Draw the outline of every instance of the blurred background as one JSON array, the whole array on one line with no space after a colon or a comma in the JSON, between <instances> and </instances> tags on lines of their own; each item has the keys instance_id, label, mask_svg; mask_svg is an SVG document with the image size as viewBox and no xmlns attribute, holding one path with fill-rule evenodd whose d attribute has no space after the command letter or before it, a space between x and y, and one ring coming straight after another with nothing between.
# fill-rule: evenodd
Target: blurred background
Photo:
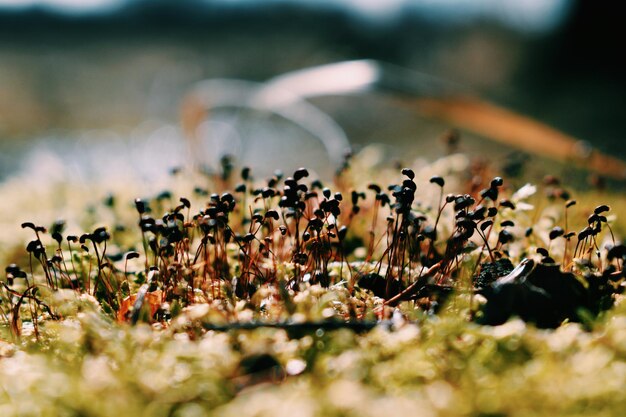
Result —
<instances>
[{"instance_id":1,"label":"blurred background","mask_svg":"<svg viewBox=\"0 0 626 417\"><path fill-rule=\"evenodd\" d=\"M389 158L436 157L449 151L440 139L449 128L461 129L460 150L496 157L502 163L514 166L544 159L479 134L465 133L462 126L415 111L410 102L413 98L446 96L451 92L491 102L559 130L607 154L625 159L623 123L626 119L626 76L619 56L623 55L623 37L618 36L622 17L603 2L556 0L44 0L0 0L0 178L52 163L63 166L82 179L124 166L145 177L186 163L191 156L211 168L223 153L231 153L247 164L269 169L308 165L324 173L335 165L346 139L355 147L382 142ZM365 88L357 93L342 91L341 83L357 82L368 73L314 76L315 85L335 80L323 94L291 100L288 107L302 112L284 115L273 108L243 105L269 81L296 70L344 61L365 59L383 63L393 70L383 75L392 89ZM201 83L209 79L247 80L239 84L228 81ZM311 130L297 120L318 120ZM223 106L214 108L212 100L221 97Z\"/></svg>"}]
</instances>

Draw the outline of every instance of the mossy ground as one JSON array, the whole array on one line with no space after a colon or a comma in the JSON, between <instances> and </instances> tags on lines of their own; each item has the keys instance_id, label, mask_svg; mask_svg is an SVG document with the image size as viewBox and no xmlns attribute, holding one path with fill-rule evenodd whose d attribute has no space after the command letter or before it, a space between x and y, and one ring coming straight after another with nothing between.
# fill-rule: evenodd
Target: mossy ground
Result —
<instances>
[{"instance_id":1,"label":"mossy ground","mask_svg":"<svg viewBox=\"0 0 626 417\"><path fill-rule=\"evenodd\" d=\"M183 219L164 217L164 228L172 220L167 240L151 245L145 236L157 231L163 237L166 229L138 230L133 198L163 194L130 186L61 189L76 205L65 209L66 235L88 232L85 251L63 242L59 251L52 236L43 237L26 252L27 237L20 234L3 236L2 259L17 264L3 279L0 345L0 416L136 416L269 415L328 416L405 414L431 416L620 416L626 406L626 304L617 289L609 293L612 308L593 313L584 311L554 329L540 329L513 316L504 324L492 327L475 323L486 300L474 290L474 275L480 271L480 264L493 256L507 258L516 266L525 258L546 259L536 248L546 248L550 257L588 285L595 277L613 269L617 287L622 283L621 263L607 258L607 248L617 245L623 228L615 216L624 200L595 192L564 197L560 184L514 189L504 182L498 199L484 205L501 209L486 240L467 235L469 213L481 210L463 195L479 200L482 186L488 190L492 172L481 170L482 184L466 173L470 163L458 154L427 165L416 162L403 178L397 171L368 167L367 153L356 155L331 188L343 194L342 212L323 217L322 226L310 225L311 211L298 231L286 211L297 217L297 201L306 201L304 193L281 207L280 223L255 230L242 220L256 212L232 210L224 228L192 218L191 210L201 209L210 220L221 218L202 189L212 187L221 192L238 185L224 177L188 179L177 174L167 186L170 196L148 200L153 214L182 213ZM419 280L434 252L443 256L429 286L453 293L441 299L435 291L389 303L392 294L377 295L359 287L359 277L372 272L408 287ZM4 217L14 228L22 222L52 222L50 205L61 188L33 190L36 202ZM612 206L596 234L574 255L576 236L568 243L562 235L549 239L555 227L577 232L588 224L587 217L603 202ZM414 202L404 187L391 208L375 203L374 193L351 199L351 191L365 192L374 180L382 188L401 179L417 183ZM201 229L219 244L231 226L235 237L203 262L190 262L190 255L203 246ZM276 185L279 195L264 198L246 197L266 222L275 202L291 192ZM440 189L432 175L443 176L455 205L439 212ZM209 330L243 323L280 325L247 329ZM46 261L56 254L64 259L29 266L43 249ZM365 330L327 324L380 323ZM295 242L312 233L305 242L327 242L317 247ZM573 197L579 202L568 210L566 223L564 205ZM422 244L413 246L400 234L404 231ZM515 210L497 203L502 197L514 204ZM476 230L489 219L475 215ZM299 323L320 323L316 328L297 328ZM501 239L501 230L509 230L513 240ZM396 216L397 228L390 227L388 216ZM142 290L146 298L143 305L135 302ZM189 195L189 204L177 199L176 195ZM289 229L282 241L279 224ZM347 226L346 236L339 237L340 227ZM439 237L430 239L434 223ZM115 198L101 201L110 190ZM403 216L412 221L404 230ZM244 278L251 287L238 287ZM273 250L264 252L263 242Z\"/></svg>"}]
</instances>

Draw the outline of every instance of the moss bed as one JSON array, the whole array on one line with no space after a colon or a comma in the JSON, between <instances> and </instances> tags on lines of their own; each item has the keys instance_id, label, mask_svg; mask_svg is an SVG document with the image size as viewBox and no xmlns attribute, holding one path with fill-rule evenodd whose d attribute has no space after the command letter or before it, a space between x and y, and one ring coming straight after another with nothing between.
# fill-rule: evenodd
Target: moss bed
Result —
<instances>
[{"instance_id":1,"label":"moss bed","mask_svg":"<svg viewBox=\"0 0 626 417\"><path fill-rule=\"evenodd\" d=\"M626 304L623 300L625 247L620 242L622 227L615 215L623 205L622 197L589 192L573 196L555 176L538 185L509 183L483 164L472 164L464 155L452 155L429 164L417 160L404 169L375 166L367 150L347 158L333 181L321 180L305 169L261 179L225 158L219 171L205 174L175 170L167 183L144 187L128 184L79 186L66 183L32 190L32 201L3 217L10 226L0 239L0 256L7 269L0 283L0 416L336 416L357 415L484 416L619 416L626 408ZM47 204L62 193L64 220L55 220ZM7 201L26 182L2 184Z\"/></svg>"}]
</instances>

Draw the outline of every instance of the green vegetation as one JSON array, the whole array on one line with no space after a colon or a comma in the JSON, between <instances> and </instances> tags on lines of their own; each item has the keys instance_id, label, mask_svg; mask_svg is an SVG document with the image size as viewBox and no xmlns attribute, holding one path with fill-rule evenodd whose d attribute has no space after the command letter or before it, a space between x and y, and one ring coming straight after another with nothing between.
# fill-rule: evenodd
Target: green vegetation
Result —
<instances>
[{"instance_id":1,"label":"green vegetation","mask_svg":"<svg viewBox=\"0 0 626 417\"><path fill-rule=\"evenodd\" d=\"M625 248L618 240L621 229L610 207L584 194L577 202L556 178L549 177L538 187L527 184L516 189L482 165L470 165L462 154L399 170L374 168L364 152L347 158L333 183L324 183L303 167L288 177L277 171L270 179L255 179L249 168L238 169L225 157L220 172L199 175L176 170L168 187L147 198L135 198L122 189L107 196L98 207L46 227L27 220L20 225L31 234L18 251L5 242L2 258L9 261L0 292L0 416L66 416L327 415L385 415L390 413L451 416L618 415L626 408L626 309L623 301Z\"/></svg>"}]
</instances>

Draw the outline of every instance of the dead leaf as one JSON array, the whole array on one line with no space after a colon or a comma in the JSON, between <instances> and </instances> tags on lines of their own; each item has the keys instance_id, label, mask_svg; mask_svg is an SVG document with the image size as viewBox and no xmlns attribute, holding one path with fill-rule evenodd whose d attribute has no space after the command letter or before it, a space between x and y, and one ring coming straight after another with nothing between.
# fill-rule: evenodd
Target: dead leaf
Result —
<instances>
[{"instance_id":1,"label":"dead leaf","mask_svg":"<svg viewBox=\"0 0 626 417\"><path fill-rule=\"evenodd\" d=\"M130 318L130 309L134 304L137 298L137 294L133 294L123 299L120 305L120 308L117 314L117 320L120 322L128 322ZM146 296L144 302L147 302L150 307L151 315L152 317L160 307L162 303L162 290L157 290L155 291L146 293Z\"/></svg>"}]
</instances>

